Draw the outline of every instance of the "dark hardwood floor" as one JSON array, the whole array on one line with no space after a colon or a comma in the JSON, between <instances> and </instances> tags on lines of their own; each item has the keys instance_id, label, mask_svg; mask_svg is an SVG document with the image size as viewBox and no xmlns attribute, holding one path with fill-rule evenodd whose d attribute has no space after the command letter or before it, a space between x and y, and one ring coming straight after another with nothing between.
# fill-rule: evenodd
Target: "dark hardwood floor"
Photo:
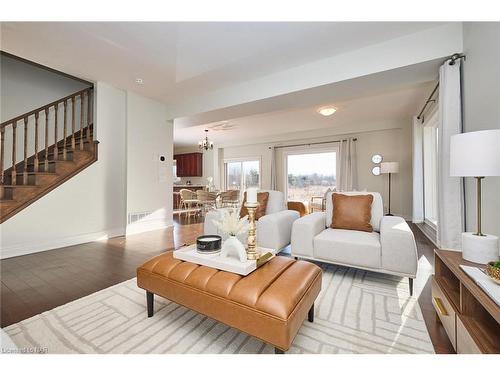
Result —
<instances>
[{"instance_id":1,"label":"dark hardwood floor","mask_svg":"<svg viewBox=\"0 0 500 375\"><path fill-rule=\"evenodd\" d=\"M89 243L7 259L0 261L1 291L0 297L1 307L1 327L4 327L129 279L135 276L136 268L146 260L165 251L180 247L186 243L192 243L202 231L202 221L194 217L181 219L175 214L173 228L124 237L118 237L105 241ZM454 353L453 349L442 326L437 319L431 301L430 278L432 274L434 259L433 252L434 246L419 230L416 226L411 225L416 237L419 256L419 271L414 288L436 353Z\"/></svg>"}]
</instances>

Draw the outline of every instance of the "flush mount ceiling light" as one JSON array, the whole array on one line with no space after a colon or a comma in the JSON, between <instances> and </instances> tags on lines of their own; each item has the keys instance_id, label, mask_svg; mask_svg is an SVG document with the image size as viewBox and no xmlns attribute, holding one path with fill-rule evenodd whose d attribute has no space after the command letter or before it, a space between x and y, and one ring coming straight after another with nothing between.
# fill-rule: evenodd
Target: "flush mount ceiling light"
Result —
<instances>
[{"instance_id":1,"label":"flush mount ceiling light","mask_svg":"<svg viewBox=\"0 0 500 375\"><path fill-rule=\"evenodd\" d=\"M143 85L144 83L144 82L142 78L136 78L135 82L140 85Z\"/></svg>"},{"instance_id":2,"label":"flush mount ceiling light","mask_svg":"<svg viewBox=\"0 0 500 375\"><path fill-rule=\"evenodd\" d=\"M327 107L323 107L318 109L317 112L322 115L325 116L329 116L335 113L338 110L334 107L329 106Z\"/></svg>"},{"instance_id":3,"label":"flush mount ceiling light","mask_svg":"<svg viewBox=\"0 0 500 375\"><path fill-rule=\"evenodd\" d=\"M221 121L223 122L216 123L209 126L210 130L215 131L225 131L233 129L237 127L237 125L228 121Z\"/></svg>"},{"instance_id":4,"label":"flush mount ceiling light","mask_svg":"<svg viewBox=\"0 0 500 375\"><path fill-rule=\"evenodd\" d=\"M208 129L205 129L205 135L206 133L205 139L199 141L198 143L199 149L206 150L212 150L214 146L213 142L208 140Z\"/></svg>"}]
</instances>

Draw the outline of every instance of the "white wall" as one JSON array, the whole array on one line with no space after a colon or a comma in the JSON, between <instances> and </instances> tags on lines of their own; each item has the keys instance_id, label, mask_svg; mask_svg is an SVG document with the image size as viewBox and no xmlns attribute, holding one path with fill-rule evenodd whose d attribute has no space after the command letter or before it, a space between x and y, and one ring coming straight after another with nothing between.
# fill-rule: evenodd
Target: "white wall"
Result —
<instances>
[{"instance_id":1,"label":"white wall","mask_svg":"<svg viewBox=\"0 0 500 375\"><path fill-rule=\"evenodd\" d=\"M463 35L464 39L464 51L466 58L464 65L464 100L465 132L500 128L500 23L464 23ZM483 232L500 236L500 177L488 177L483 182L483 201L482 205L483 215L482 228ZM467 231L474 231L476 224L476 192L474 179L466 178Z\"/></svg>"},{"instance_id":2,"label":"white wall","mask_svg":"<svg viewBox=\"0 0 500 375\"><path fill-rule=\"evenodd\" d=\"M398 128L349 133L349 137L357 137L357 156L358 190L379 191L384 199L384 206L387 207L388 197L388 181L386 175L375 176L370 172L374 164L370 161L373 154L382 154L385 161L400 161L400 173L393 176L392 181L391 204L391 211L408 219L411 218L412 208L412 173L411 150L411 119L407 121L401 121ZM222 172L223 164L223 159L240 158L259 158L261 162L261 187L268 190L271 185L271 152L269 148L272 143L225 147L219 165ZM277 143L281 145L287 145L301 143L332 141L344 138L342 134L315 138L299 138ZM285 181L283 169L283 149L277 152L277 164L278 190L284 190Z\"/></svg>"},{"instance_id":3,"label":"white wall","mask_svg":"<svg viewBox=\"0 0 500 375\"><path fill-rule=\"evenodd\" d=\"M27 112L40 107L71 94L89 87L89 84L79 81L21 61L0 54L0 113L0 122L6 121Z\"/></svg>"},{"instance_id":4,"label":"white wall","mask_svg":"<svg viewBox=\"0 0 500 375\"><path fill-rule=\"evenodd\" d=\"M173 155L172 150L173 128L172 122L167 123L165 105L127 91L127 218L132 213L141 213L146 212L151 213L139 221L127 224L127 234L147 230L163 228L172 225L172 165ZM165 161L160 161L160 156L164 157Z\"/></svg>"},{"instance_id":5,"label":"white wall","mask_svg":"<svg viewBox=\"0 0 500 375\"><path fill-rule=\"evenodd\" d=\"M117 236L125 233L126 217L126 92L98 82L96 86L95 106L96 138L100 142L99 146L98 161L87 168L1 225L1 258L19 255Z\"/></svg>"}]
</instances>

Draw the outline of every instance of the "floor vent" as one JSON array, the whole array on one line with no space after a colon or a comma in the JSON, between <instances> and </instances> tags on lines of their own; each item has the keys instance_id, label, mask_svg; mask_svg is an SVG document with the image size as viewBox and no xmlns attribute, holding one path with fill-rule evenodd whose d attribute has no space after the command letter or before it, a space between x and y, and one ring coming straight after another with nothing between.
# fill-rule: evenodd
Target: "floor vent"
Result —
<instances>
[{"instance_id":1,"label":"floor vent","mask_svg":"<svg viewBox=\"0 0 500 375\"><path fill-rule=\"evenodd\" d=\"M147 212L133 213L129 213L128 216L128 224L131 224L140 221L149 216L153 213L149 211Z\"/></svg>"}]
</instances>

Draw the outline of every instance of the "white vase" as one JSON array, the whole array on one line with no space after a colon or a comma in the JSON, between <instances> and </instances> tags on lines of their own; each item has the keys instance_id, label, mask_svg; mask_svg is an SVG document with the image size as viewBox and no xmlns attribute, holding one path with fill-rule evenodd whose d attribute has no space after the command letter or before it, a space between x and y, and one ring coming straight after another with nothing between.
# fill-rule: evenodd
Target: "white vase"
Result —
<instances>
[{"instance_id":1,"label":"white vase","mask_svg":"<svg viewBox=\"0 0 500 375\"><path fill-rule=\"evenodd\" d=\"M240 242L236 236L230 236L223 242L220 257L230 257L238 259L242 262L247 262L247 254L244 245Z\"/></svg>"}]
</instances>

